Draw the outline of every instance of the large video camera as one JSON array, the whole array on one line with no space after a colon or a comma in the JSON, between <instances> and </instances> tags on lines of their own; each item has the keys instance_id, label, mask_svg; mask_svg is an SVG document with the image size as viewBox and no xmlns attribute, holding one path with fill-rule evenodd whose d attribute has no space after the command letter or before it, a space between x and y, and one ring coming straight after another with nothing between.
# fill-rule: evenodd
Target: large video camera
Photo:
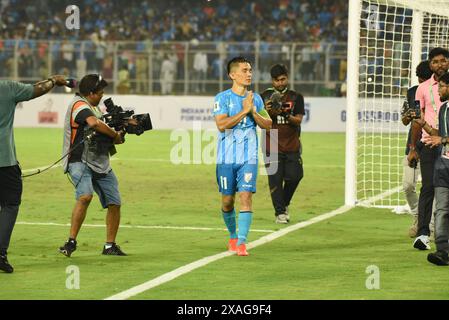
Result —
<instances>
[{"instance_id":1,"label":"large video camera","mask_svg":"<svg viewBox=\"0 0 449 320\"><path fill-rule=\"evenodd\" d=\"M148 113L144 114L140 114L134 115L134 110L125 110L120 106L115 105L111 98L109 98L104 101L106 107L107 113L103 115L103 119L107 125L113 128L117 131L123 131L127 133L132 134L141 135L144 131L152 130L152 125L150 116ZM131 119L136 119L137 125L132 124L127 122Z\"/></svg>"},{"instance_id":2,"label":"large video camera","mask_svg":"<svg viewBox=\"0 0 449 320\"><path fill-rule=\"evenodd\" d=\"M407 100L405 100L402 107L401 112L401 116L403 117L405 116L411 119L420 119L421 117L421 113L420 102L419 100L415 100L413 106L410 106Z\"/></svg>"}]
</instances>

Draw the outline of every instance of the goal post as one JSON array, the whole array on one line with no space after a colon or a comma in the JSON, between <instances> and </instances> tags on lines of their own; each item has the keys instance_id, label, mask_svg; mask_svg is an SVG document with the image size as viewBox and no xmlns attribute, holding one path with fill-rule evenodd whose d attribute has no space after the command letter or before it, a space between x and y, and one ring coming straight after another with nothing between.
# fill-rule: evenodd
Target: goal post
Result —
<instances>
[{"instance_id":1,"label":"goal post","mask_svg":"<svg viewBox=\"0 0 449 320\"><path fill-rule=\"evenodd\" d=\"M402 177L408 128L403 125L400 118L400 110L409 87L418 84L415 73L416 67L421 60L427 59L428 53L432 48L439 47L449 48L449 0L349 0L348 53L346 128L345 204L351 206L357 205L394 208L406 203L402 188Z\"/></svg>"},{"instance_id":2,"label":"goal post","mask_svg":"<svg viewBox=\"0 0 449 320\"><path fill-rule=\"evenodd\" d=\"M357 156L357 119L358 105L359 65L360 21L362 6L361 0L350 0L349 5L348 28L348 41L347 88L346 129L346 149L345 172L345 204L351 206L356 204L357 198L357 182L356 178Z\"/></svg>"}]
</instances>

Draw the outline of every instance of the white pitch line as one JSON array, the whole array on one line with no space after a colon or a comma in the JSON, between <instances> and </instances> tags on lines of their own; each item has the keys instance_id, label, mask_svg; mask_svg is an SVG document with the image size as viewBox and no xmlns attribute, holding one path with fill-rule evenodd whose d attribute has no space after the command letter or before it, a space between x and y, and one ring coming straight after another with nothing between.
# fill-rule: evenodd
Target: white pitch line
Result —
<instances>
[{"instance_id":1,"label":"white pitch line","mask_svg":"<svg viewBox=\"0 0 449 320\"><path fill-rule=\"evenodd\" d=\"M104 299L107 300L124 300L139 294L160 285L170 281L174 279L213 262L235 254L235 252L226 251L221 253L206 257L181 267L142 284L129 289ZM248 244L248 249L251 249L274 240L294 231L324 220L328 219L337 215L344 213L353 208L349 206L343 206L335 210L318 216L303 222L298 223L289 227L284 228L276 232L274 232Z\"/></svg>"},{"instance_id":2,"label":"white pitch line","mask_svg":"<svg viewBox=\"0 0 449 320\"><path fill-rule=\"evenodd\" d=\"M127 161L148 162L158 162L169 163L173 163L173 161L165 159L149 158L120 158L120 160ZM331 165L327 164L325 165L308 165L308 168L339 168L341 169L346 167L343 165ZM182 165L193 165L193 163L184 164L182 163L180 164L176 164L177 166ZM265 167L263 163L259 165L260 169ZM213 165L216 163L205 163L208 165Z\"/></svg>"},{"instance_id":3,"label":"white pitch line","mask_svg":"<svg viewBox=\"0 0 449 320\"><path fill-rule=\"evenodd\" d=\"M383 193L376 196L374 196L366 200L362 201L359 204L358 202L358 206L368 207L371 204L376 202L384 198L401 191L403 188L404 187L400 186L393 189L388 190Z\"/></svg>"},{"instance_id":4,"label":"white pitch line","mask_svg":"<svg viewBox=\"0 0 449 320\"><path fill-rule=\"evenodd\" d=\"M114 157L109 160L114 161L119 161L117 160L126 161L147 162L173 163L173 161L165 159L151 158L114 158ZM344 165L308 165L308 168L340 168L340 169L344 168ZM48 166L44 166L31 169L22 170L22 173L27 174L25 173L30 173L39 171L47 168L51 165L46 165ZM62 164L58 164L54 166L50 169L54 169L62 166ZM265 168L264 164L260 164L258 168ZM189 164L193 166L193 163ZM182 165L187 165L185 164L179 164Z\"/></svg>"},{"instance_id":5,"label":"white pitch line","mask_svg":"<svg viewBox=\"0 0 449 320\"><path fill-rule=\"evenodd\" d=\"M183 230L206 231L227 231L227 228L219 228L197 227L192 227L170 226L162 226L154 225L156 226L135 225L137 226L129 225L120 225L120 228L125 228L148 229L160 229ZM30 222L20 221L15 224L21 225L42 226L53 226L70 227L69 223L64 224L60 223L46 222ZM103 224L83 224L83 227L102 228L107 227ZM274 230L254 229L256 230L250 230L259 233L272 233L276 231Z\"/></svg>"}]
</instances>

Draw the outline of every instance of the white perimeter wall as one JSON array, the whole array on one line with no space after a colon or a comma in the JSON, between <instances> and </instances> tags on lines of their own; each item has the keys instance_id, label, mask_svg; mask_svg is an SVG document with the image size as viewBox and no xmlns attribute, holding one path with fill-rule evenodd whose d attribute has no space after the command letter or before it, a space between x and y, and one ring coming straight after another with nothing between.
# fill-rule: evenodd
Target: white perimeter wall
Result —
<instances>
[{"instance_id":1,"label":"white perimeter wall","mask_svg":"<svg viewBox=\"0 0 449 320\"><path fill-rule=\"evenodd\" d=\"M139 96L128 95L124 96L111 96L115 104L134 110L136 114L143 113L150 113L154 129L193 129L193 122L201 122L202 129L215 128L212 112L213 106L213 97L183 96ZM15 127L51 127L62 128L65 114L69 103L74 96L70 94L49 94L30 101L18 104L15 116ZM346 110L346 98L309 98L305 97L305 104L306 114L303 121L302 128L303 132L345 132ZM381 108L373 106L373 110L359 113L359 121L366 122L383 126L397 122L399 118L400 101L397 101L398 109L391 112L381 112ZM102 103L101 108L105 108ZM196 123L195 128L199 127Z\"/></svg>"}]
</instances>

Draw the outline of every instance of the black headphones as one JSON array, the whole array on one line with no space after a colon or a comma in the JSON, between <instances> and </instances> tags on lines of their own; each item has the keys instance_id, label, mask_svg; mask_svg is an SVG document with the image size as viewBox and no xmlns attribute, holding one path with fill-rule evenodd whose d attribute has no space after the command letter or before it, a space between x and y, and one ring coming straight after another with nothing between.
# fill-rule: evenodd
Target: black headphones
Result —
<instances>
[{"instance_id":1,"label":"black headphones","mask_svg":"<svg viewBox=\"0 0 449 320\"><path fill-rule=\"evenodd\" d=\"M103 80L102 76L100 74L96 74L96 75L98 78L95 84L95 85L92 90L91 93L96 93L98 90L100 85Z\"/></svg>"}]
</instances>

